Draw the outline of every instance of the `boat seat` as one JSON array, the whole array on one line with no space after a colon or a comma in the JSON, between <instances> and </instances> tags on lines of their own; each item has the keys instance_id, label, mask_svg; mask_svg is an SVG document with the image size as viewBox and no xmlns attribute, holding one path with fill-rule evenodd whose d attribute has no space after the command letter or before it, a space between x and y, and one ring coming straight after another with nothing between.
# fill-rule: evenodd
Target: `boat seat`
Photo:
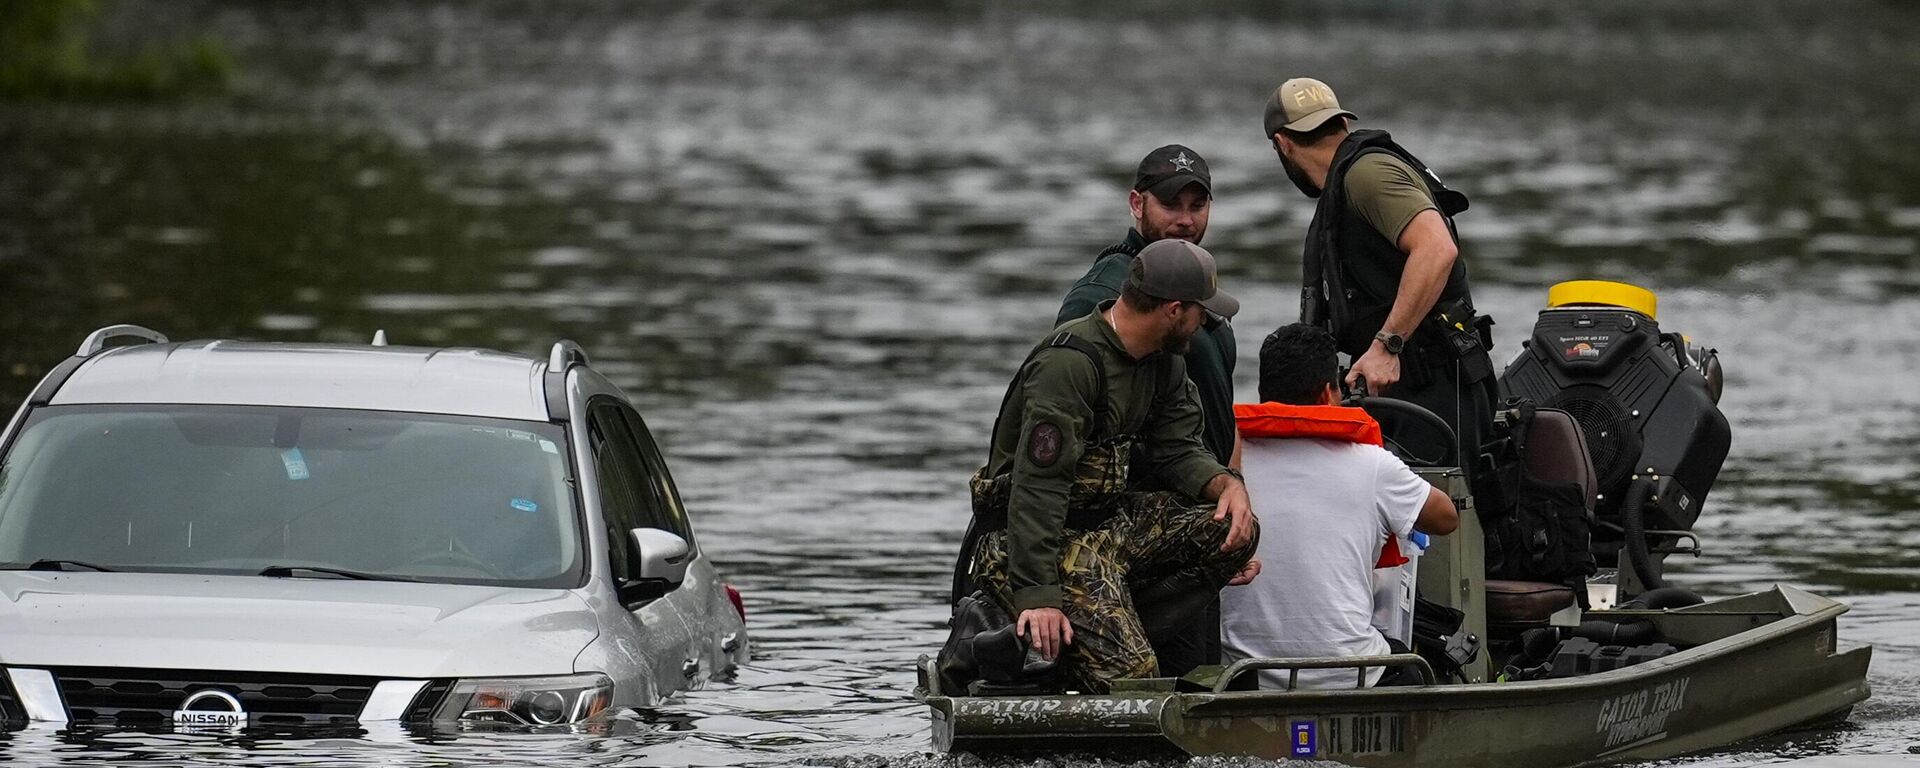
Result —
<instances>
[{"instance_id":1,"label":"boat seat","mask_svg":"<svg viewBox=\"0 0 1920 768\"><path fill-rule=\"evenodd\" d=\"M1571 483L1581 487L1587 507L1590 511L1595 505L1598 491L1597 477L1585 435L1580 425L1568 411L1538 407L1530 423L1526 439L1526 474L1537 480L1558 485Z\"/></svg>"},{"instance_id":2,"label":"boat seat","mask_svg":"<svg viewBox=\"0 0 1920 768\"><path fill-rule=\"evenodd\" d=\"M1534 481L1558 486L1575 485L1580 489L1585 507L1590 513L1596 503L1598 490L1597 478L1585 436L1579 424L1568 411L1549 408L1537 408L1527 430L1525 458L1527 476ZM1485 583L1486 614L1489 634L1499 637L1512 637L1527 629L1548 626L1553 614L1574 604L1577 597L1571 587L1560 583L1489 579Z\"/></svg>"},{"instance_id":3,"label":"boat seat","mask_svg":"<svg viewBox=\"0 0 1920 768\"><path fill-rule=\"evenodd\" d=\"M1576 596L1572 588L1564 584L1505 580L1487 580L1485 584L1486 612L1489 625L1517 626L1522 625L1546 625L1553 614L1574 604Z\"/></svg>"}]
</instances>

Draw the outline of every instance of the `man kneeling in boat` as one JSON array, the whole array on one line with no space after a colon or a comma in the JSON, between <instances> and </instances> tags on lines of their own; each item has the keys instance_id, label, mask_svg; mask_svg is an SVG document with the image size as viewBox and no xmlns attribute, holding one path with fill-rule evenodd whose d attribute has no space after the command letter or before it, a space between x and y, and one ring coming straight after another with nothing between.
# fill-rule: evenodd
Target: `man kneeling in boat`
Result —
<instances>
[{"instance_id":1,"label":"man kneeling in boat","mask_svg":"<svg viewBox=\"0 0 1920 768\"><path fill-rule=\"evenodd\" d=\"M1222 595L1223 658L1229 663L1243 658L1355 656L1407 651L1395 641L1391 644L1373 624L1373 572L1385 541L1404 539L1413 530L1438 535L1455 530L1459 520L1452 500L1383 448L1380 427L1363 409L1338 406L1336 340L1325 330L1302 323L1280 327L1264 341L1260 353L1259 404L1237 404L1235 413L1243 440L1242 463L1255 509L1272 534L1257 544L1265 572L1257 583L1227 588ZM1302 670L1299 676L1300 687L1352 687L1355 679L1353 670ZM1262 672L1262 686L1285 687L1287 672ZM1367 684L1380 684L1383 669L1372 668Z\"/></svg>"},{"instance_id":2,"label":"man kneeling in boat","mask_svg":"<svg viewBox=\"0 0 1920 768\"><path fill-rule=\"evenodd\" d=\"M1014 632L1048 660L1066 654L1067 687L1086 692L1105 692L1111 679L1156 676L1157 662L1134 606L1134 593L1174 575L1210 595L1246 570L1259 532L1243 482L1210 454L1202 443L1202 414L1181 355L1209 312L1230 318L1239 303L1218 289L1214 258L1197 244L1164 239L1144 247L1131 261L1119 300L1102 301L1091 314L1060 325L1031 352L1008 389L993 430L989 462L972 479L974 522L961 557L956 599L977 588L1014 619Z\"/></svg>"}]
</instances>

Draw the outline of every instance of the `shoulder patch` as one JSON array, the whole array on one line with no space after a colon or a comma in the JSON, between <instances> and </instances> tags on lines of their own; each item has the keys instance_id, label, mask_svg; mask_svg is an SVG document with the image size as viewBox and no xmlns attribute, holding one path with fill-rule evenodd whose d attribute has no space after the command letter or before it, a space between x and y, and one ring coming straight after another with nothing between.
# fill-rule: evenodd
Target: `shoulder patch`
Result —
<instances>
[{"instance_id":1,"label":"shoulder patch","mask_svg":"<svg viewBox=\"0 0 1920 768\"><path fill-rule=\"evenodd\" d=\"M1060 458L1063 444L1063 433L1058 426L1050 422L1040 422L1030 429L1027 441L1027 451L1029 460L1038 467L1053 467Z\"/></svg>"}]
</instances>

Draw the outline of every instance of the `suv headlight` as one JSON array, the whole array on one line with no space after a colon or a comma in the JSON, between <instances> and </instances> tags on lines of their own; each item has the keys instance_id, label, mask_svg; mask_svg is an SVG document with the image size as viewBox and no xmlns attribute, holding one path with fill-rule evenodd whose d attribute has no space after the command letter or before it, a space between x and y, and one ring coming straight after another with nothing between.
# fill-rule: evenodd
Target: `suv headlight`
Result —
<instances>
[{"instance_id":1,"label":"suv headlight","mask_svg":"<svg viewBox=\"0 0 1920 768\"><path fill-rule=\"evenodd\" d=\"M613 700L613 682L605 675L598 672L565 676L463 679L455 684L432 716L435 722L484 722L520 725L550 725L580 722L594 717L607 709Z\"/></svg>"}]
</instances>

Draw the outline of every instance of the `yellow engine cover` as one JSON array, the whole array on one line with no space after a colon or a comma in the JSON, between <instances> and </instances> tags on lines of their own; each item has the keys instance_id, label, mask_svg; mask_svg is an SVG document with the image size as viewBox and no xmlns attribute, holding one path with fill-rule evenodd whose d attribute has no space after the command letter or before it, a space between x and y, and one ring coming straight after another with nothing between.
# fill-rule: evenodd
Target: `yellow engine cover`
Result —
<instances>
[{"instance_id":1,"label":"yellow engine cover","mask_svg":"<svg viewBox=\"0 0 1920 768\"><path fill-rule=\"evenodd\" d=\"M1576 280L1559 283L1550 287L1547 308L1575 305L1602 305L1626 308L1640 313L1657 321L1657 296L1651 291L1634 285L1618 282L1595 280Z\"/></svg>"}]
</instances>

